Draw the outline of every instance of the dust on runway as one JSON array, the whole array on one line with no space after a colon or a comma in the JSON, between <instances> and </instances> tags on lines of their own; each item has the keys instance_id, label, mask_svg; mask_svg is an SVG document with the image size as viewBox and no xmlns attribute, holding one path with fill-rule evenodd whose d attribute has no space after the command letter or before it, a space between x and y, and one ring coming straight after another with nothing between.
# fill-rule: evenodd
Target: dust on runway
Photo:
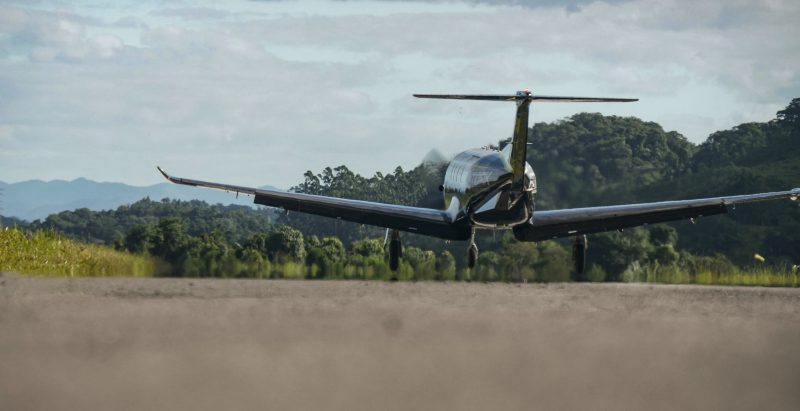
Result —
<instances>
[{"instance_id":1,"label":"dust on runway","mask_svg":"<svg viewBox=\"0 0 800 411\"><path fill-rule=\"evenodd\" d=\"M800 290L786 289L608 284L510 284L164 279L43 279L4 274L0 279L0 410L166 409L475 409L800 409Z\"/></svg>"}]
</instances>

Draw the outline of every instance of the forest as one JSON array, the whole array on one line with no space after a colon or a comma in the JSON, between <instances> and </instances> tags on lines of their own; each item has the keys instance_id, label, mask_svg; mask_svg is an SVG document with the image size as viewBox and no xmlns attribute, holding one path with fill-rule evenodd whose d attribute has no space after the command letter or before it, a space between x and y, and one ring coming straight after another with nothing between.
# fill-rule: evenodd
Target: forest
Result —
<instances>
[{"instance_id":1,"label":"forest","mask_svg":"<svg viewBox=\"0 0 800 411\"><path fill-rule=\"evenodd\" d=\"M427 280L520 281L568 281L572 276L568 241L517 243L508 232L480 232L477 243L481 251L477 267L471 270L464 268L465 244L404 233L403 263L397 273L389 272L384 245L385 230L336 220L272 209L205 204L201 201L145 200L108 211L73 210L55 214L25 226L26 230L53 230L74 239L156 257L159 275L278 278L341 278ZM635 118L581 113L553 123L537 123L529 129L528 159L539 179L536 210L693 198L782 190L800 186L800 98L794 99L769 122L744 124L711 134L706 141L696 146L677 132L665 132L660 125ZM723 278L755 272L777 275L792 274L796 283L800 251L800 214L797 202L776 202L738 207L725 215L698 219L696 224L686 221L590 235L587 279L594 281L724 282ZM363 177L342 165L317 172L307 171L293 191L314 194L437 208L443 207L439 189L448 161L432 159L410 170L396 169L391 173ZM493 147L502 148L510 139L500 139ZM754 260L755 253L765 258L764 262Z\"/></svg>"}]
</instances>

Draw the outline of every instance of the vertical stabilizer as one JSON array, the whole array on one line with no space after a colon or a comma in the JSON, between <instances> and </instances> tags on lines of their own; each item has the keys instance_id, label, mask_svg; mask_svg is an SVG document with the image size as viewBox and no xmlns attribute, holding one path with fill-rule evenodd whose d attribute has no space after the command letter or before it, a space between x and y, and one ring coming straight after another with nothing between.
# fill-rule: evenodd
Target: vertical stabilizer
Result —
<instances>
[{"instance_id":1,"label":"vertical stabilizer","mask_svg":"<svg viewBox=\"0 0 800 411\"><path fill-rule=\"evenodd\" d=\"M451 94L414 94L415 97L422 98L491 101L513 101L518 104L514 132L511 144L512 146L509 160L512 170L514 188L523 189L526 161L529 109L531 102L633 102L639 99L625 98L585 97L535 95L526 89L513 95L473 95Z\"/></svg>"},{"instance_id":2,"label":"vertical stabilizer","mask_svg":"<svg viewBox=\"0 0 800 411\"><path fill-rule=\"evenodd\" d=\"M524 180L526 160L528 129L529 109L531 100L529 98L531 93L527 90L517 92L517 109L514 130L511 145L512 145L509 160L512 170L512 183L514 188L521 190L524 186Z\"/></svg>"}]
</instances>

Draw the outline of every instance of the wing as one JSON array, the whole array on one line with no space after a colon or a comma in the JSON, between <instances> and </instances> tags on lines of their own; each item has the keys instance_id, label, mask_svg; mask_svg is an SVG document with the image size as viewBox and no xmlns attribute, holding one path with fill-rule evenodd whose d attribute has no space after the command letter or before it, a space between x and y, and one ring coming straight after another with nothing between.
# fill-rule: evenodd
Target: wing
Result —
<instances>
[{"instance_id":1,"label":"wing","mask_svg":"<svg viewBox=\"0 0 800 411\"><path fill-rule=\"evenodd\" d=\"M800 187L793 190L765 193L701 199L596 207L541 211L535 211L531 223L513 228L516 239L523 241L539 241L548 239L616 230L648 224L726 213L729 206L756 202L786 199L797 201L800 196Z\"/></svg>"},{"instance_id":2,"label":"wing","mask_svg":"<svg viewBox=\"0 0 800 411\"><path fill-rule=\"evenodd\" d=\"M451 240L464 240L469 238L470 232L467 220L458 216L458 210L440 210L330 197L273 190L268 190L175 177L171 176L158 167L163 176L172 183L193 186L204 187L245 194L254 196L254 203L267 206L282 208L288 211L295 211L328 217L337 218L348 221L428 235Z\"/></svg>"}]
</instances>

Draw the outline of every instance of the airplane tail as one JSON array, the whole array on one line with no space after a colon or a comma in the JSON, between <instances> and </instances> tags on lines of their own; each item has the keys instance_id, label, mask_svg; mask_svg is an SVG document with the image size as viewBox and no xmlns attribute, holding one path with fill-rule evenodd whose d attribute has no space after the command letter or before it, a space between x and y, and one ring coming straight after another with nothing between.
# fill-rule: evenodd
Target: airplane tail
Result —
<instances>
[{"instance_id":1,"label":"airplane tail","mask_svg":"<svg viewBox=\"0 0 800 411\"><path fill-rule=\"evenodd\" d=\"M510 159L513 176L513 185L521 189L524 185L524 177L526 160L529 107L531 102L629 102L638 101L638 99L620 98L576 97L534 95L527 89L512 95L465 95L443 94L414 94L414 97L422 98L492 101L511 101L517 103L517 109Z\"/></svg>"}]
</instances>

